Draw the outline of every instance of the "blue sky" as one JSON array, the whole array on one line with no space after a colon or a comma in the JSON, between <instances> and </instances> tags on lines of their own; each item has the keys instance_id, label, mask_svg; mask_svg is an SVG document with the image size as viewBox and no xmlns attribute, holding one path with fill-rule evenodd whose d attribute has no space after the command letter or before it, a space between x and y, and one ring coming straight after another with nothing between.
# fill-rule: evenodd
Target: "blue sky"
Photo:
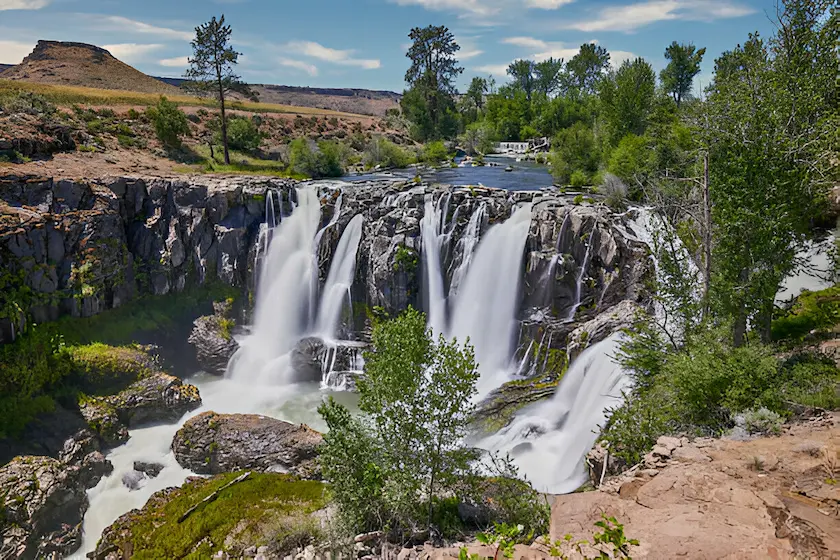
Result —
<instances>
[{"instance_id":1,"label":"blue sky","mask_svg":"<svg viewBox=\"0 0 840 560\"><path fill-rule=\"evenodd\" d=\"M699 81L708 83L716 56L745 40L749 32L759 30L764 36L772 32L773 0L151 0L137 1L101 0L0 0L0 63L19 63L39 39L87 42L108 48L115 56L149 74L178 77L183 73L195 25L223 12L233 28L233 44L243 55L239 71L249 82L322 87L353 87L401 91L408 61L405 57L409 31L413 26L448 25L462 47L459 58L466 69L459 83L463 87L472 76L492 74L501 83L506 65L517 58L571 57L584 42L596 42L611 51L614 63L633 56L644 56L658 70L665 66L664 49L671 41L690 42L708 49Z\"/></svg>"}]
</instances>

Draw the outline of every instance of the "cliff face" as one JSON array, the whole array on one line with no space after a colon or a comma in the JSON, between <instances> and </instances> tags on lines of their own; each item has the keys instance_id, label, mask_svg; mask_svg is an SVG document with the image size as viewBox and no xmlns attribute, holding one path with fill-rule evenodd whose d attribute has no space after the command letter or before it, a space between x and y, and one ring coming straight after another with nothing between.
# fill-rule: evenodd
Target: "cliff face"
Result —
<instances>
[{"instance_id":1,"label":"cliff face","mask_svg":"<svg viewBox=\"0 0 840 560\"><path fill-rule=\"evenodd\" d=\"M0 311L0 340L9 341L28 318L40 323L66 315L86 317L117 306L140 294L162 295L213 281L246 289L251 283L260 228L265 219L267 192L273 190L274 214L279 217L290 214L296 201L295 181L252 178L152 178L128 177L83 181L8 176L0 179L0 265L3 290ZM625 299L645 303L644 278L651 270L646 246L627 231L633 214L617 215L602 206L574 204L570 198L557 194L407 184L384 181L359 184L332 182L320 184L322 226L327 226L315 251L323 282L343 231L353 216L361 213L365 218L352 293L352 301L395 314L410 305L425 309L423 294L427 289L423 265L423 239L421 223L427 211L435 212L444 294L453 293L480 239L495 225L505 222L519 204L532 203L532 212L522 262L520 294L516 294L520 355L531 341L564 350L569 332ZM364 326L365 312L358 311L341 326L344 334L356 339Z\"/></svg>"},{"instance_id":2,"label":"cliff face","mask_svg":"<svg viewBox=\"0 0 840 560\"><path fill-rule=\"evenodd\" d=\"M187 286L217 280L233 286L244 286L248 274L248 249L265 212L262 197L267 188L284 188L284 182L251 180L201 180L118 178L89 181L58 180L15 176L0 178L0 265L3 290L0 300L0 340L9 341L28 318L38 323L57 319L63 315L86 317L113 308L140 294L160 295L184 290Z\"/></svg>"}]
</instances>

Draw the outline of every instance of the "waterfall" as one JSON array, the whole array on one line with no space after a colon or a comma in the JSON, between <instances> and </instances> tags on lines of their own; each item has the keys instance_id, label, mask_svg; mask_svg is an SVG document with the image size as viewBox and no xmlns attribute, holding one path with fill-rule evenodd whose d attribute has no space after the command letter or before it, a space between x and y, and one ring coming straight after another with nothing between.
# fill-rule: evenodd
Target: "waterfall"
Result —
<instances>
[{"instance_id":1,"label":"waterfall","mask_svg":"<svg viewBox=\"0 0 840 560\"><path fill-rule=\"evenodd\" d=\"M630 378L614 360L621 341L621 335L617 333L584 351L571 365L561 382L553 398L528 409L504 429L478 443L479 447L495 452L509 453L522 471L539 491L560 494L574 491L586 481L585 457L596 441L600 430L606 420L606 411L620 404L623 393L630 385Z\"/></svg>"},{"instance_id":2,"label":"waterfall","mask_svg":"<svg viewBox=\"0 0 840 560\"><path fill-rule=\"evenodd\" d=\"M425 211L420 224L422 248L422 257L424 272L424 294L429 324L435 333L445 333L446 317L446 301L441 260L441 249L443 241L442 225L445 217L440 204L442 197L435 206L431 193L425 196Z\"/></svg>"},{"instance_id":3,"label":"waterfall","mask_svg":"<svg viewBox=\"0 0 840 560\"><path fill-rule=\"evenodd\" d=\"M460 262L457 266L453 274L450 289L450 295L456 295L465 278L471 264L473 255L480 239L481 229L486 213L486 202L482 201L472 215L464 232L458 243L458 254L460 257Z\"/></svg>"},{"instance_id":4,"label":"waterfall","mask_svg":"<svg viewBox=\"0 0 840 560\"><path fill-rule=\"evenodd\" d=\"M331 221L323 228L319 229L321 206L316 189L309 187L297 188L296 193L298 202L291 215L268 233L270 241L264 256L254 312L254 319L250 335L240 340L240 347L227 366L229 376L241 381L258 384L281 385L289 382L289 353L298 341L313 330L324 336L332 337L355 274L355 263L361 236L363 219L360 214L351 220L341 237L332 262L320 306L318 300L319 292L317 250L324 232L338 222L342 197L339 193ZM273 214L266 219L273 220Z\"/></svg>"},{"instance_id":5,"label":"waterfall","mask_svg":"<svg viewBox=\"0 0 840 560\"><path fill-rule=\"evenodd\" d=\"M329 274L322 294L315 331L322 339L331 340L335 337L335 332L345 300L350 300L350 290L355 276L357 252L361 240L364 220L362 215L358 214L352 218L342 235L333 258Z\"/></svg>"},{"instance_id":6,"label":"waterfall","mask_svg":"<svg viewBox=\"0 0 840 560\"><path fill-rule=\"evenodd\" d=\"M511 361L514 351L516 331L518 325L516 314L518 307L524 249L531 223L531 204L527 204L516 210L508 220L491 228L479 244L454 303L450 327L446 332L449 338L456 337L462 344L468 337L473 345L481 376L477 386L479 397L484 396L507 380L511 373Z\"/></svg>"},{"instance_id":7,"label":"waterfall","mask_svg":"<svg viewBox=\"0 0 840 560\"><path fill-rule=\"evenodd\" d=\"M568 323L573 322L577 312L581 304L582 290L582 286L590 258L592 245L598 228L593 228L589 236L583 262L576 278L576 284L575 301L568 315L565 320Z\"/></svg>"}]
</instances>

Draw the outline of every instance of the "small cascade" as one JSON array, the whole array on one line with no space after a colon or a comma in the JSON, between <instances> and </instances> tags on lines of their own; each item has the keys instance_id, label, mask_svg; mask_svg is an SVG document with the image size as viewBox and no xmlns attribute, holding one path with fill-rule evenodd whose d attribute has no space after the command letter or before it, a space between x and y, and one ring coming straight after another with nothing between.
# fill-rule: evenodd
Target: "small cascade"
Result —
<instances>
[{"instance_id":1,"label":"small cascade","mask_svg":"<svg viewBox=\"0 0 840 560\"><path fill-rule=\"evenodd\" d=\"M450 296L457 294L459 289L465 278L471 264L474 253L480 239L481 229L486 216L486 202L482 201L471 216L467 226L462 236L459 240L457 253L460 257L460 261L457 265L453 274L450 287ZM453 225L456 220L453 217Z\"/></svg>"},{"instance_id":2,"label":"small cascade","mask_svg":"<svg viewBox=\"0 0 840 560\"><path fill-rule=\"evenodd\" d=\"M453 305L450 326L446 333L449 338L456 337L461 343L468 339L474 348L481 375L478 385L478 394L481 398L510 378L517 325L516 314L519 302L521 273L525 245L530 227L532 213L530 204L525 204L514 212L511 218L489 230L479 245Z\"/></svg>"},{"instance_id":3,"label":"small cascade","mask_svg":"<svg viewBox=\"0 0 840 560\"><path fill-rule=\"evenodd\" d=\"M585 277L590 258L592 245L598 229L594 227L589 236L583 262L576 278L576 282L575 301L568 315L565 320L566 323L574 322L577 311L581 304L583 281Z\"/></svg>"},{"instance_id":4,"label":"small cascade","mask_svg":"<svg viewBox=\"0 0 840 560\"><path fill-rule=\"evenodd\" d=\"M509 453L521 470L539 491L558 494L572 492L586 481L585 457L597 439L599 428L605 424L607 410L620 404L623 393L630 385L630 378L614 360L621 341L621 335L617 333L584 351L571 365L551 400L535 405L516 418L511 425L479 442L477 446L494 452Z\"/></svg>"},{"instance_id":5,"label":"small cascade","mask_svg":"<svg viewBox=\"0 0 840 560\"><path fill-rule=\"evenodd\" d=\"M254 320L250 334L240 341L240 348L228 364L228 375L237 380L259 385L283 385L289 381L289 353L300 339L314 331L330 338L334 337L340 315L354 278L356 257L361 237L363 220L362 215L354 216L342 235L335 253L324 289L324 296L319 304L317 249L324 232L337 224L340 215L342 195L337 196L333 217L324 228L318 229L321 215L321 203L315 188L304 186L296 190L297 204L290 215L274 228L269 228L266 237L270 241L264 255L254 311ZM275 219L272 212L267 218L266 227Z\"/></svg>"},{"instance_id":6,"label":"small cascade","mask_svg":"<svg viewBox=\"0 0 840 560\"><path fill-rule=\"evenodd\" d=\"M424 294L429 324L435 333L444 333L446 324L446 297L444 291L444 282L442 270L441 250L444 234L442 233L445 217L440 204L442 197L435 206L431 193L425 196L425 211L420 224L422 248L422 258L424 274Z\"/></svg>"},{"instance_id":7,"label":"small cascade","mask_svg":"<svg viewBox=\"0 0 840 560\"><path fill-rule=\"evenodd\" d=\"M362 235L364 217L359 214L352 218L342 235L336 249L321 299L316 326L316 334L326 340L331 340L335 337L337 326L345 301L352 306L351 291L356 269L356 258Z\"/></svg>"}]
</instances>

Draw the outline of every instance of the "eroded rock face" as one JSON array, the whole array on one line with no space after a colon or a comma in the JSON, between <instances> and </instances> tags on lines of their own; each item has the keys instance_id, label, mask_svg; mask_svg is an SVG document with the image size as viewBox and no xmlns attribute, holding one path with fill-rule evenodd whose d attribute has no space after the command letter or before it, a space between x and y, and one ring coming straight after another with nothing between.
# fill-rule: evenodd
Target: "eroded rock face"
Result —
<instances>
[{"instance_id":1,"label":"eroded rock face","mask_svg":"<svg viewBox=\"0 0 840 560\"><path fill-rule=\"evenodd\" d=\"M43 558L55 553L62 557L75 551L81 544L81 521L88 507L87 489L96 485L102 477L110 473L113 468L99 450L97 440L91 432L83 431L67 441L59 458L36 456L17 457L0 469L0 557L5 558Z\"/></svg>"},{"instance_id":2,"label":"eroded rock face","mask_svg":"<svg viewBox=\"0 0 840 560\"><path fill-rule=\"evenodd\" d=\"M208 412L190 419L176 434L172 443L172 448L179 464L199 474L217 474L242 470L254 470L266 472L287 472L306 478L318 478L319 474L315 462L318 447L322 441L321 434L305 425L296 425L263 416L242 414L224 415Z\"/></svg>"},{"instance_id":3,"label":"eroded rock face","mask_svg":"<svg viewBox=\"0 0 840 560\"><path fill-rule=\"evenodd\" d=\"M175 422L188 412L201 406L201 398L197 387L184 383L178 378L162 372L156 372L136 382L118 394L104 397L91 397L79 404L82 415L94 431L96 431L106 445L115 446L124 443L128 440L128 430L148 424L163 422Z\"/></svg>"},{"instance_id":4,"label":"eroded rock face","mask_svg":"<svg viewBox=\"0 0 840 560\"><path fill-rule=\"evenodd\" d=\"M194 327L188 339L189 343L195 348L197 361L206 372L216 375L224 375L229 361L239 347L237 342L232 335L232 331L236 324L232 309L232 302L214 302L214 315L201 317L194 322Z\"/></svg>"},{"instance_id":5,"label":"eroded rock face","mask_svg":"<svg viewBox=\"0 0 840 560\"><path fill-rule=\"evenodd\" d=\"M619 330L629 328L641 317L646 313L637 303L629 300L625 300L578 327L569 335L567 346L567 354L570 362L576 358L587 348L607 338Z\"/></svg>"},{"instance_id":6,"label":"eroded rock face","mask_svg":"<svg viewBox=\"0 0 840 560\"><path fill-rule=\"evenodd\" d=\"M249 248L253 245L258 225L264 218L264 193L270 188L286 193L294 182L253 178L202 178L178 179L123 177L94 180L56 180L40 177L0 176L0 212L14 228L0 228L0 266L21 282L8 288L12 290L31 289L31 306L21 317L4 320L0 326L0 341L10 340L22 321L31 319L41 324L64 315L87 317L119 305L138 295L178 292L213 279L234 286L246 286L249 273Z\"/></svg>"}]
</instances>

